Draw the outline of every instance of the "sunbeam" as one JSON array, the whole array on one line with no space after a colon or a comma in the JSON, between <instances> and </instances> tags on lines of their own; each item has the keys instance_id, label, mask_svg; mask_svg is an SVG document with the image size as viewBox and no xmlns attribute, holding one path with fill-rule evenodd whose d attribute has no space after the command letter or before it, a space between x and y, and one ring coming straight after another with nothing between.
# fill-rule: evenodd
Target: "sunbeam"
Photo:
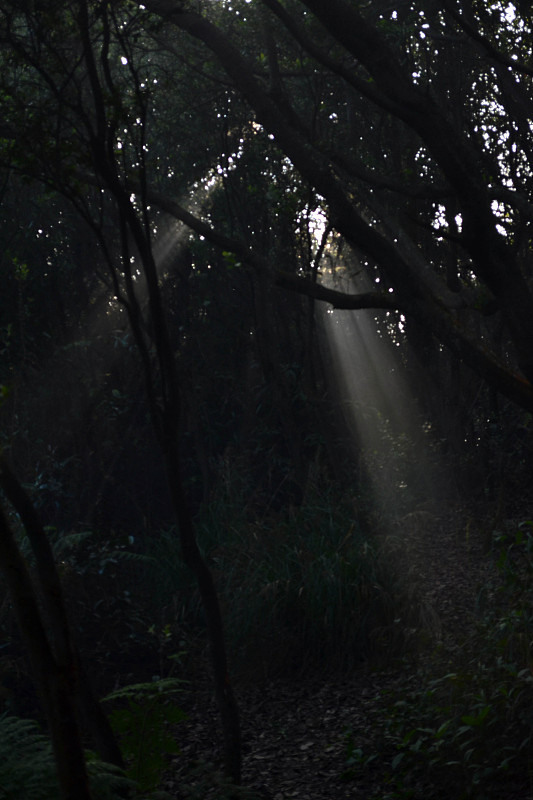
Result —
<instances>
[{"instance_id":1,"label":"sunbeam","mask_svg":"<svg viewBox=\"0 0 533 800\"><path fill-rule=\"evenodd\" d=\"M418 507L437 506L442 497L436 454L432 442L430 426L423 418L407 379L400 355L386 331L381 330L375 313L367 310L353 311L334 311L321 306L319 310L319 329L330 381L342 410L352 441L354 452L361 467L361 474L371 493L378 512L397 517ZM355 289L352 281L350 292Z\"/></svg>"}]
</instances>

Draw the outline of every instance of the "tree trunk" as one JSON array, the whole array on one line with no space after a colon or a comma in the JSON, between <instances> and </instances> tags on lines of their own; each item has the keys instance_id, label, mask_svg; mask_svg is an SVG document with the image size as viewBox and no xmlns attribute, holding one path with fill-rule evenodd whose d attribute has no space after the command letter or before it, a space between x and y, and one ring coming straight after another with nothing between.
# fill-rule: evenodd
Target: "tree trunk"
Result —
<instances>
[{"instance_id":1,"label":"tree trunk","mask_svg":"<svg viewBox=\"0 0 533 800\"><path fill-rule=\"evenodd\" d=\"M82 742L74 710L76 691L76 675L72 663L64 667L59 665L54 657L46 634L37 599L26 565L18 549L4 512L0 509L0 568L6 581L21 632L28 648L35 678L48 722L54 751L62 800L91 800Z\"/></svg>"},{"instance_id":2,"label":"tree trunk","mask_svg":"<svg viewBox=\"0 0 533 800\"><path fill-rule=\"evenodd\" d=\"M176 445L171 445L165 449L165 458L171 498L178 525L183 560L195 575L203 606L208 630L216 701L219 709L223 736L224 760L224 771L234 784L241 784L241 741L239 712L229 675L222 618L218 596L213 577L198 547L192 518L184 495L179 467L179 458Z\"/></svg>"},{"instance_id":3,"label":"tree trunk","mask_svg":"<svg viewBox=\"0 0 533 800\"><path fill-rule=\"evenodd\" d=\"M74 698L83 722L90 734L95 748L102 760L123 768L124 764L121 752L109 722L95 695L70 632L63 591L49 542L41 522L29 497L11 470L4 457L0 455L0 484L8 500L19 515L26 532L35 557L37 578L43 602L53 657L59 668L68 674L75 675Z\"/></svg>"}]
</instances>

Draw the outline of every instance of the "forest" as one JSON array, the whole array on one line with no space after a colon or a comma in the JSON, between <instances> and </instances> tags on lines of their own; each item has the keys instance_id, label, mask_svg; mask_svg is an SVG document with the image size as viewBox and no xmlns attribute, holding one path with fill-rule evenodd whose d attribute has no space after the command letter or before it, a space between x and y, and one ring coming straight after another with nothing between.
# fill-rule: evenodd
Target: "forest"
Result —
<instances>
[{"instance_id":1,"label":"forest","mask_svg":"<svg viewBox=\"0 0 533 800\"><path fill-rule=\"evenodd\" d=\"M21 800L422 800L531 800L533 793L533 9L519 0L0 0L0 797Z\"/></svg>"}]
</instances>

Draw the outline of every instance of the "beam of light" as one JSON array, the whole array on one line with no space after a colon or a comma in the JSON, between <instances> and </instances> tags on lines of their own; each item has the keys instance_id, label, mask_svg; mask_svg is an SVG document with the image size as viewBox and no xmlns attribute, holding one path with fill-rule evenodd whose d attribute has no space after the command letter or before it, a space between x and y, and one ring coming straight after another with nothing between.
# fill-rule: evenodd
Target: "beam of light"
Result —
<instances>
[{"instance_id":1,"label":"beam of light","mask_svg":"<svg viewBox=\"0 0 533 800\"><path fill-rule=\"evenodd\" d=\"M368 310L350 311L333 311L323 306L318 308L318 327L333 392L343 412L354 452L361 467L360 478L369 489L377 512L396 517L422 505L433 504L439 494L439 470L435 462L435 452L431 445L431 429L421 414L409 384L399 351L401 347L395 347L388 333L378 327L376 313ZM343 287L347 291L362 291L362 285L355 286Z\"/></svg>"},{"instance_id":2,"label":"beam of light","mask_svg":"<svg viewBox=\"0 0 533 800\"><path fill-rule=\"evenodd\" d=\"M126 312L106 277L106 269L96 249L94 257L104 278L94 289L86 308L71 330L70 341L52 346L37 371L24 371L17 379L23 387L26 398L25 413L28 420L26 433L12 434L15 447L25 448L25 440L46 440L50 435L50 419L62 418L63 424L55 426L53 435L36 468L46 477L49 484L56 475L57 464L66 459L78 459L82 454L89 466L92 478L90 507L80 506L84 526L91 526L100 500L114 480L115 471L134 437L126 434L111 455L104 447L85 454L78 443L88 437L86 431L101 424L99 417L120 419L130 408L132 398L144 395L144 380L139 370L130 367L137 364L131 351L133 344ZM160 281L172 280L182 247L187 246L191 233L186 226L169 217L158 215L154 223L152 247ZM200 182L185 194L188 209L200 214L217 184L211 181L207 187ZM139 259L132 255L131 265L138 302L143 312L148 314L146 282ZM36 225L36 238L49 238L45 224ZM127 430L131 431L139 422L139 414L135 412ZM52 250L50 254L50 272L59 255ZM152 490L147 473L147 491ZM12 427L8 422L5 426L8 434Z\"/></svg>"}]
</instances>

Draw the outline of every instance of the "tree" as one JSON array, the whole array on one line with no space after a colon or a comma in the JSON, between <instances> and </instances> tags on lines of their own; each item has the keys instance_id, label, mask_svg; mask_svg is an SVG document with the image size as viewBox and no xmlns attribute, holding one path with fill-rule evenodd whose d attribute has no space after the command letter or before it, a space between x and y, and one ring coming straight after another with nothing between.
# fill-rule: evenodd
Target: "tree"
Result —
<instances>
[{"instance_id":1,"label":"tree","mask_svg":"<svg viewBox=\"0 0 533 800\"><path fill-rule=\"evenodd\" d=\"M197 336L210 323L210 353L213 360L215 332L226 327L215 315L235 292L247 309L231 332L235 352L243 353L237 372L243 407L240 429L246 439L260 385L269 387L273 400L262 404L263 420L275 419L281 430L279 450L290 463L300 492L305 486L308 444L294 432L309 404L305 389L313 386L313 301L318 299L339 308L382 309L390 313L398 336L400 313L408 319L401 335L420 345L420 330L437 353L444 346L524 409L533 410L533 343L530 271L530 16L522 7L466 2L357 3L335 0L328 3L263 0L210 3L147 0L143 3L37 2L21 6L2 2L0 161L10 188L24 181L48 189L64 216L66 199L94 237L90 258L66 275L90 306L98 291L108 319L125 309L143 374L147 404L165 465L185 559L197 576L212 641L216 691L225 730L226 770L238 781L240 764L238 716L227 673L222 627L214 583L198 548L184 473L184 421L191 430L206 493L211 461L224 459L230 435L209 448L199 398L212 408L218 392L190 378L202 353ZM334 285L335 246L350 245L357 268L368 276L369 291L346 293ZM55 232L57 261L73 244ZM75 323L76 308L63 315L64 327Z\"/></svg>"},{"instance_id":2,"label":"tree","mask_svg":"<svg viewBox=\"0 0 533 800\"><path fill-rule=\"evenodd\" d=\"M49 725L57 764L60 787L65 798L90 797L79 723L81 719L91 735L94 744L102 759L120 767L124 766L121 753L109 724L95 696L80 659L69 625L62 588L49 540L28 495L12 472L4 457L0 455L0 487L13 509L19 516L35 556L37 591L25 561L21 554L6 513L0 508L0 546L2 553L2 571L11 594L17 618L28 648L36 679L37 687L41 696Z\"/></svg>"},{"instance_id":3,"label":"tree","mask_svg":"<svg viewBox=\"0 0 533 800\"><path fill-rule=\"evenodd\" d=\"M440 343L445 344L499 390L527 409L532 409L532 299L529 278L529 233L531 213L528 179L531 166L526 109L532 107L527 78L531 73L528 37L530 19L523 11L497 3L487 12L482 4L447 3L438 10L433 3L402 3L398 12L381 6L361 7L338 0L326 6L319 2L246 4L235 9L241 27L251 27L262 4L271 11L281 40L291 39L292 59L286 73L279 71L282 93L271 90L272 77L260 52L245 55L217 18L214 23L208 6L203 15L171 0L150 0L146 7L207 45L279 148L324 201L331 226L361 253L363 265L379 265L389 278L396 308L418 320ZM278 275L279 284L324 299L339 307L391 306L391 297L341 297L294 275ZM471 313L495 315L505 327L505 343L477 337ZM311 114L300 114L309 73L330 85L318 103L311 98ZM380 125L391 129L380 160L375 145ZM394 141L409 145L407 162ZM429 236L434 242L431 254L423 252Z\"/></svg>"},{"instance_id":4,"label":"tree","mask_svg":"<svg viewBox=\"0 0 533 800\"><path fill-rule=\"evenodd\" d=\"M240 737L238 713L228 672L220 611L214 581L197 544L192 516L184 493L180 457L181 381L169 333L152 242L152 225L144 189L137 201L128 189L129 171L132 167L142 187L146 187L146 121L149 111L145 88L133 49L137 15L130 16L127 40L123 34L124 21L109 7L93 7L83 1L65 9L55 7L20 10L4 6L3 39L9 47L7 58L10 68L4 91L7 110L5 125L5 164L13 170L40 180L64 194L93 231L109 271L108 281L116 299L126 310L143 369L149 411L167 471L169 490L181 541L184 561L196 575L205 613L211 646L215 691L223 722L225 770L237 784L240 779ZM34 80L42 90L35 106L25 107L25 92L35 88ZM116 64L129 67L130 87L123 86ZM18 143L12 138L17 127L23 127L29 139ZM93 198L86 195L80 179L96 186ZM41 127L38 148L32 146L37 127ZM54 112L52 125L46 123L52 105Z\"/></svg>"}]
</instances>

